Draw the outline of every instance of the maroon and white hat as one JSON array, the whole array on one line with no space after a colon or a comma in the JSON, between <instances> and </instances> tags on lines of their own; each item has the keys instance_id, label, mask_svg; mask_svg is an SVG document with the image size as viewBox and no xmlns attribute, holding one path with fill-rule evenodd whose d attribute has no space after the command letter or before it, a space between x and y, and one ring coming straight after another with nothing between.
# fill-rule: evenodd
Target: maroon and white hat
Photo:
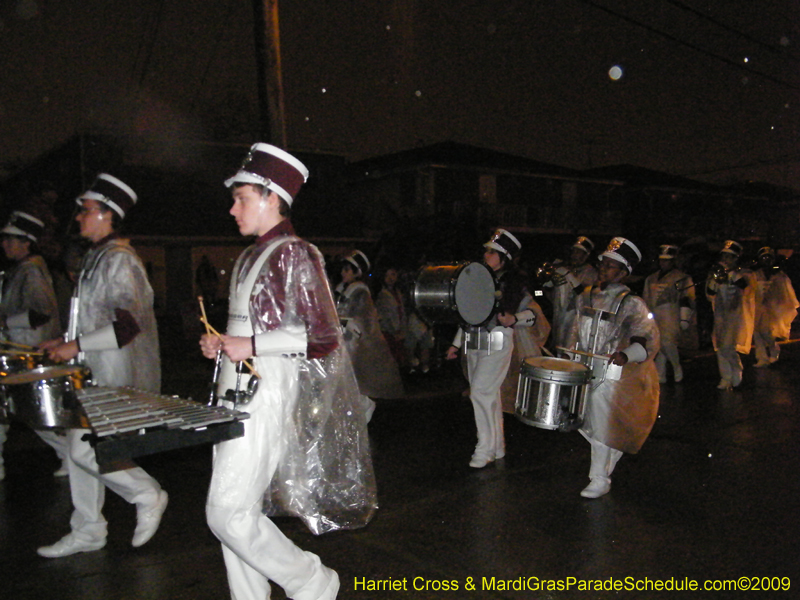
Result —
<instances>
[{"instance_id":1,"label":"maroon and white hat","mask_svg":"<svg viewBox=\"0 0 800 600\"><path fill-rule=\"evenodd\" d=\"M364 253L358 250L355 250L343 260L353 266L357 275L365 274L369 273L371 265L370 262Z\"/></svg>"},{"instance_id":2,"label":"maroon and white hat","mask_svg":"<svg viewBox=\"0 0 800 600\"><path fill-rule=\"evenodd\" d=\"M737 258L741 257L743 250L743 246L737 242L733 240L726 240L721 251L722 252L734 254Z\"/></svg>"},{"instance_id":3,"label":"maroon and white hat","mask_svg":"<svg viewBox=\"0 0 800 600\"><path fill-rule=\"evenodd\" d=\"M251 148L249 153L236 174L225 181L225 186L230 187L235 183L258 184L276 193L290 205L303 184L307 180L309 173L305 165L293 156L278 147L264 143L256 143Z\"/></svg>"},{"instance_id":4,"label":"maroon and white hat","mask_svg":"<svg viewBox=\"0 0 800 600\"><path fill-rule=\"evenodd\" d=\"M120 217L124 218L126 214L136 203L138 198L135 192L126 184L117 178L107 173L101 173L97 177L92 186L76 199L77 204L81 205L83 200L94 200L105 204L117 213Z\"/></svg>"},{"instance_id":5,"label":"maroon and white hat","mask_svg":"<svg viewBox=\"0 0 800 600\"><path fill-rule=\"evenodd\" d=\"M501 228L496 230L491 239L482 245L486 248L490 248L505 255L510 260L514 258L521 249L521 243L516 237L506 230Z\"/></svg>"},{"instance_id":6,"label":"maroon and white hat","mask_svg":"<svg viewBox=\"0 0 800 600\"><path fill-rule=\"evenodd\" d=\"M44 223L37 218L27 213L20 211L13 211L10 216L8 222L2 230L0 230L0 235L10 235L24 237L36 243L44 230Z\"/></svg>"},{"instance_id":7,"label":"maroon and white hat","mask_svg":"<svg viewBox=\"0 0 800 600\"><path fill-rule=\"evenodd\" d=\"M601 253L601 257L607 257L622 263L631 274L636 265L641 261L642 255L638 248L629 240L623 237L616 237L611 240L605 252Z\"/></svg>"},{"instance_id":8,"label":"maroon and white hat","mask_svg":"<svg viewBox=\"0 0 800 600\"><path fill-rule=\"evenodd\" d=\"M576 240L572 247L577 248L582 250L588 254L594 250L595 244L587 237L583 236L579 236Z\"/></svg>"},{"instance_id":9,"label":"maroon and white hat","mask_svg":"<svg viewBox=\"0 0 800 600\"><path fill-rule=\"evenodd\" d=\"M661 259L675 259L677 256L679 251L679 247L674 245L661 245L658 258Z\"/></svg>"}]
</instances>

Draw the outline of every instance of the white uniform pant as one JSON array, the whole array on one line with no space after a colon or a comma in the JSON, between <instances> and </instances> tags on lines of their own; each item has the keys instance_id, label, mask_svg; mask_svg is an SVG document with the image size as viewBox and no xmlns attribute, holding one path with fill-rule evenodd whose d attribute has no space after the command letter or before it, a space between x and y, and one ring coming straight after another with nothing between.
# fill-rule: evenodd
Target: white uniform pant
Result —
<instances>
[{"instance_id":1,"label":"white uniform pant","mask_svg":"<svg viewBox=\"0 0 800 600\"><path fill-rule=\"evenodd\" d=\"M475 455L489 459L502 458L505 454L505 445L503 429L503 417L500 396L500 390L509 368L513 349L513 330L509 328L499 328L503 333L503 346L501 350L489 353L484 350L467 350L468 377L470 384L470 398L472 402L477 430L477 442Z\"/></svg>"},{"instance_id":2,"label":"white uniform pant","mask_svg":"<svg viewBox=\"0 0 800 600\"><path fill-rule=\"evenodd\" d=\"M41 436L43 440L49 444L58 452L62 440L66 438L67 462L72 500L74 509L70 521L72 532L77 538L88 541L98 541L106 538L107 532L107 523L102 514L106 486L128 502L140 506L152 506L158 501L158 495L161 488L157 481L139 467L101 474L96 459L96 454L89 442L80 439L91 431L86 429L69 429L65 438L58 436Z\"/></svg>"},{"instance_id":3,"label":"white uniform pant","mask_svg":"<svg viewBox=\"0 0 800 600\"><path fill-rule=\"evenodd\" d=\"M666 341L662 338L660 349L654 360L656 365L660 382L665 382L667 377L667 371L666 364L668 360L672 366L675 380L676 381L681 381L683 377L683 373L680 361L679 351L677 346L674 342Z\"/></svg>"},{"instance_id":4,"label":"white uniform pant","mask_svg":"<svg viewBox=\"0 0 800 600\"><path fill-rule=\"evenodd\" d=\"M618 461L623 454L623 452L610 447L587 435L581 430L581 434L591 445L591 463L589 476L591 480L598 480L610 484L610 477Z\"/></svg>"},{"instance_id":5,"label":"white uniform pant","mask_svg":"<svg viewBox=\"0 0 800 600\"><path fill-rule=\"evenodd\" d=\"M324 567L315 554L301 550L262 512L263 496L277 467L282 452L280 430L273 425L270 410L255 410L244 423L245 436L217 444L214 450L214 469L206 509L208 525L217 538L221 540L232 600L264 600L270 597L269 579L282 586L288 598L299 600L314 600L320 598L333 577L333 572ZM270 426L271 435L255 435Z\"/></svg>"},{"instance_id":6,"label":"white uniform pant","mask_svg":"<svg viewBox=\"0 0 800 600\"><path fill-rule=\"evenodd\" d=\"M718 347L716 353L718 366L720 374L722 380L728 383L734 387L738 386L742 380L742 371L743 369L741 359L735 347Z\"/></svg>"},{"instance_id":7,"label":"white uniform pant","mask_svg":"<svg viewBox=\"0 0 800 600\"><path fill-rule=\"evenodd\" d=\"M780 352L780 348L772 334L770 327L757 327L754 332L755 358L760 363L774 362L778 360Z\"/></svg>"}]
</instances>

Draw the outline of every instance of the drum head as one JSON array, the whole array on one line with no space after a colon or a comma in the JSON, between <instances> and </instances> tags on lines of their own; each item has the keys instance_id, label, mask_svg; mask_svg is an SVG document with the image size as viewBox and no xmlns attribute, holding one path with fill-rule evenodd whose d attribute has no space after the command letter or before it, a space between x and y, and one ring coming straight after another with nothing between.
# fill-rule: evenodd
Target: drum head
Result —
<instances>
[{"instance_id":1,"label":"drum head","mask_svg":"<svg viewBox=\"0 0 800 600\"><path fill-rule=\"evenodd\" d=\"M65 365L61 366L51 366L35 368L29 371L10 375L6 377L0 378L0 383L9 385L24 384L68 376L84 371L85 367Z\"/></svg>"},{"instance_id":2,"label":"drum head","mask_svg":"<svg viewBox=\"0 0 800 600\"><path fill-rule=\"evenodd\" d=\"M454 293L457 310L461 318L469 325L481 325L490 319L494 312L495 306L497 300L495 279L489 268L481 263L473 262L465 266L458 275Z\"/></svg>"},{"instance_id":3,"label":"drum head","mask_svg":"<svg viewBox=\"0 0 800 600\"><path fill-rule=\"evenodd\" d=\"M527 357L524 362L531 367L541 369L553 371L578 372L588 371L588 367L584 364L569 360L558 358L541 356L543 357Z\"/></svg>"}]
</instances>

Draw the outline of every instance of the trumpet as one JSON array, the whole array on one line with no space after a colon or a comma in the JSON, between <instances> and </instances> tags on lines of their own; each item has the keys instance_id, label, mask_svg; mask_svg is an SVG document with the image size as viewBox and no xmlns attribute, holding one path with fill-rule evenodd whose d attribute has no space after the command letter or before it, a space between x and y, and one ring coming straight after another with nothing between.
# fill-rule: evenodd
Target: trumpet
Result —
<instances>
[{"instance_id":1,"label":"trumpet","mask_svg":"<svg viewBox=\"0 0 800 600\"><path fill-rule=\"evenodd\" d=\"M557 272L557 267L549 262L543 262L534 272L534 276L541 284L552 283L556 286L561 285L566 282L565 276Z\"/></svg>"},{"instance_id":2,"label":"trumpet","mask_svg":"<svg viewBox=\"0 0 800 600\"><path fill-rule=\"evenodd\" d=\"M728 282L728 271L721 263L716 263L712 265L706 278L706 282L710 279L719 284L723 284ZM682 287L682 283L686 279L682 279L674 284L677 291L682 291L702 284L701 282L697 282Z\"/></svg>"}]
</instances>

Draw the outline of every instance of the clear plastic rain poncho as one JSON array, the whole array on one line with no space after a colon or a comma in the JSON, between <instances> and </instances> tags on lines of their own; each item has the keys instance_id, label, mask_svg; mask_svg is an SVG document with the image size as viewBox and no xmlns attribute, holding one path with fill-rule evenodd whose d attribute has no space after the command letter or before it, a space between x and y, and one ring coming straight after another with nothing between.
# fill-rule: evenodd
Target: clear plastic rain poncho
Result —
<instances>
[{"instance_id":1,"label":"clear plastic rain poncho","mask_svg":"<svg viewBox=\"0 0 800 600\"><path fill-rule=\"evenodd\" d=\"M735 348L738 353L748 354L751 349L755 320L757 282L752 272L745 269L739 269L729 276L728 283L718 283L713 277L709 277L706 284L706 293L712 305L714 316L714 326L712 334L712 339L715 351L721 348ZM747 283L743 289L740 284L742 280Z\"/></svg>"},{"instance_id":2,"label":"clear plastic rain poncho","mask_svg":"<svg viewBox=\"0 0 800 600\"><path fill-rule=\"evenodd\" d=\"M769 332L776 339L788 339L790 335L791 324L797 315L798 301L789 277L782 271L773 272L769 278L765 276L763 268L754 272L757 280L756 309L756 330Z\"/></svg>"},{"instance_id":3,"label":"clear plastic rain poncho","mask_svg":"<svg viewBox=\"0 0 800 600\"><path fill-rule=\"evenodd\" d=\"M635 295L626 295L617 309L620 295L630 290L620 283L611 283L603 290L596 286L578 296L576 305L578 317L571 334L568 347L601 355L608 355L624 350L632 344L632 338L644 339L647 358L642 363L625 363L619 380L604 379L600 382L592 380L587 396L586 414L582 430L587 436L615 449L630 453L637 453L649 434L657 416L659 397L659 380L653 360L660 347L659 331L643 300ZM596 344L594 349L590 346L593 318L584 308L592 308L617 313L616 317L610 316L599 321Z\"/></svg>"},{"instance_id":4,"label":"clear plastic rain poncho","mask_svg":"<svg viewBox=\"0 0 800 600\"><path fill-rule=\"evenodd\" d=\"M239 290L248 296L250 321L256 335L278 330L307 332L308 358L290 358L279 355L256 356L252 361L261 378L254 400L238 409L251 413L251 419L245 422L246 436L258 436L258 451L268 458L250 473L248 481L231 481L226 478L226 465L215 462L208 501L234 508L252 510L250 504L263 498L263 511L270 516L298 516L314 534L361 527L369 522L377 508L377 493L369 446L365 407L343 342L337 314L324 269L323 259L316 247L292 236L275 248L258 273L252 291ZM237 263L231 288L233 305L237 284L242 282L268 244L261 243L246 249ZM233 455L224 460L238 460Z\"/></svg>"},{"instance_id":5,"label":"clear plastic rain poncho","mask_svg":"<svg viewBox=\"0 0 800 600\"><path fill-rule=\"evenodd\" d=\"M345 322L344 337L346 346L352 361L360 391L363 395L373 398L398 398L404 395L403 385L398 366L380 329L378 314L367 285L359 280L348 285L340 284L337 306L339 317Z\"/></svg>"},{"instance_id":6,"label":"clear plastic rain poncho","mask_svg":"<svg viewBox=\"0 0 800 600\"><path fill-rule=\"evenodd\" d=\"M572 286L564 280L560 284L550 287L551 283L544 287L550 290L553 314L552 331L553 346L566 346L566 342L573 328L575 317L575 310L576 294ZM597 270L588 262L570 270L584 286L592 285L597 277ZM570 268L569 264L563 261L558 260L553 263L554 267Z\"/></svg>"},{"instance_id":7,"label":"clear plastic rain poncho","mask_svg":"<svg viewBox=\"0 0 800 600\"><path fill-rule=\"evenodd\" d=\"M156 320L153 308L153 291L149 283L144 265L127 240L113 238L99 246L91 248L83 258L70 316L69 337L86 334L110 325L117 320L116 309L127 310L134 318L140 330L130 343L121 348L81 352L78 361L91 369L94 382L102 386L129 386L156 393L160 392L161 376L159 345ZM77 314L75 303L77 299Z\"/></svg>"},{"instance_id":8,"label":"clear plastic rain poncho","mask_svg":"<svg viewBox=\"0 0 800 600\"><path fill-rule=\"evenodd\" d=\"M60 324L57 300L53 287L52 279L44 259L38 255L30 255L6 271L1 281L2 293L0 300L0 312L7 318L7 339L13 343L35 346L45 341L56 338L62 333ZM35 328L31 328L26 314L31 310L49 317L49 321ZM22 319L13 318L22 314Z\"/></svg>"},{"instance_id":9,"label":"clear plastic rain poncho","mask_svg":"<svg viewBox=\"0 0 800 600\"><path fill-rule=\"evenodd\" d=\"M663 275L658 271L648 276L645 281L643 297L647 305L652 311L656 319L663 343L677 345L681 335L681 305L688 304L693 310L695 303L695 290L691 277L678 269L673 269Z\"/></svg>"}]
</instances>

